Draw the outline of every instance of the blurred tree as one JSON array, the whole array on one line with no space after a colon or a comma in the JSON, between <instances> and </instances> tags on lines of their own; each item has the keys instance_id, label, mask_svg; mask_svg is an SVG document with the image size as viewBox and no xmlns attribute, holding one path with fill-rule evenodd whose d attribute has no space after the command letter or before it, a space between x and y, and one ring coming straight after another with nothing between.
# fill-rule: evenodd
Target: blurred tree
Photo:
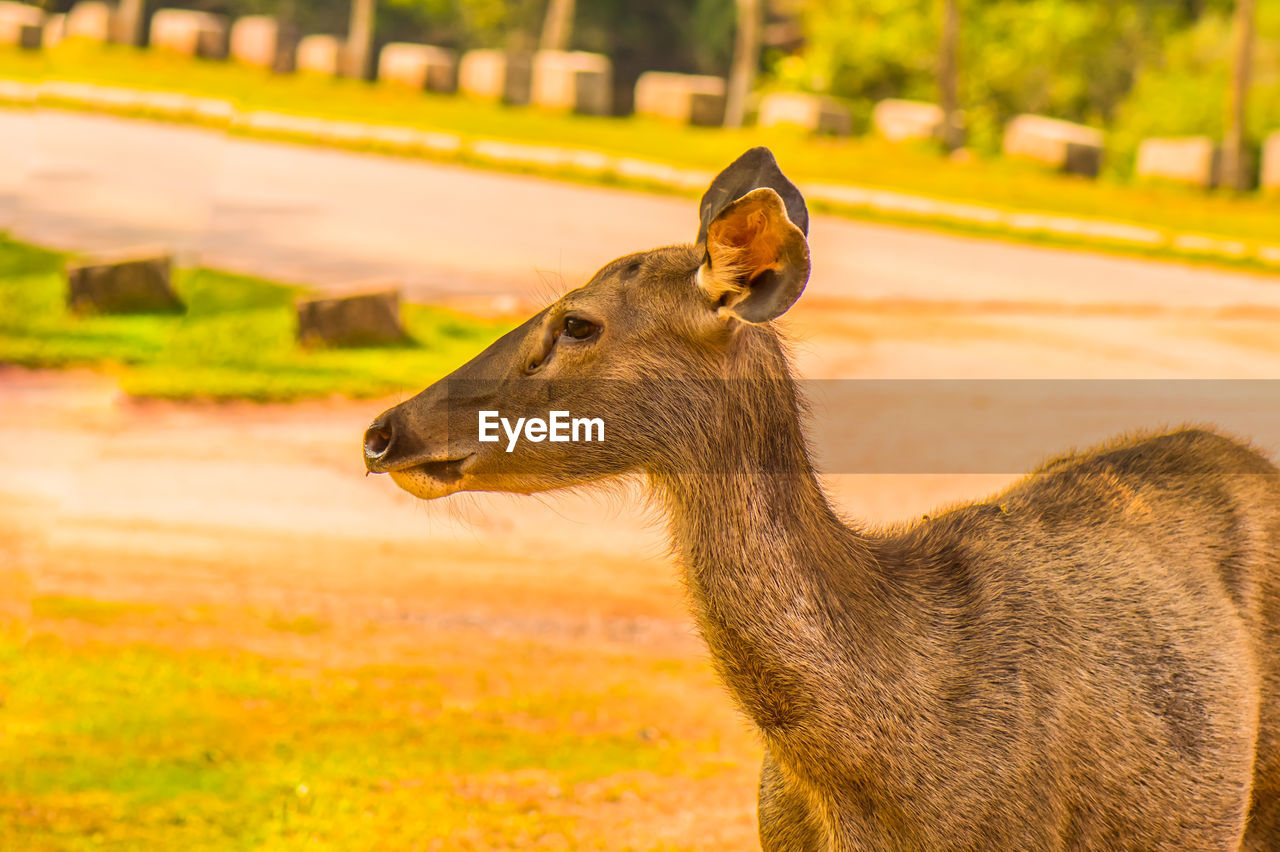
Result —
<instances>
[{"instance_id":1,"label":"blurred tree","mask_svg":"<svg viewBox=\"0 0 1280 852\"><path fill-rule=\"evenodd\" d=\"M964 105L969 144L983 150L997 150L1004 122L1019 112L1038 112L1066 119L1104 125L1129 90L1139 67L1159 54L1167 34L1187 25L1186 10L1168 0L986 0L956 5L954 22L964 41L964 75L956 74L956 102ZM938 47L947 43L946 24L951 18L941 0L811 0L801 12L806 40L802 50L773 62L769 70L776 85L833 94L848 99L858 119L867 117L874 102L890 96L942 102L943 61ZM1204 0L1214 6L1222 0Z\"/></svg>"},{"instance_id":2,"label":"blurred tree","mask_svg":"<svg viewBox=\"0 0 1280 852\"><path fill-rule=\"evenodd\" d=\"M350 0L351 4L348 33L344 46L345 75L355 79L369 79L372 75L371 63L376 11L376 0Z\"/></svg>"},{"instance_id":3,"label":"blurred tree","mask_svg":"<svg viewBox=\"0 0 1280 852\"><path fill-rule=\"evenodd\" d=\"M475 47L534 49L537 45L539 29L545 18L547 0L383 0L379 4L377 32L389 41L410 41L431 43L465 50ZM329 0L307 0L307 2L325 2Z\"/></svg>"},{"instance_id":4,"label":"blurred tree","mask_svg":"<svg viewBox=\"0 0 1280 852\"><path fill-rule=\"evenodd\" d=\"M1117 111L1108 139L1108 170L1116 177L1128 176L1132 168L1136 149L1142 139L1153 136L1208 135L1226 139L1228 110L1224 105L1224 96L1231 92L1236 40L1229 9L1211 8L1192 24L1171 36L1160 55L1140 69L1135 85ZM1256 140L1280 128L1280 3L1270 2L1256 5L1248 104L1242 135L1252 164Z\"/></svg>"},{"instance_id":5,"label":"blurred tree","mask_svg":"<svg viewBox=\"0 0 1280 852\"><path fill-rule=\"evenodd\" d=\"M563 51L569 48L573 28L575 9L575 0L549 0L539 45L541 49Z\"/></svg>"},{"instance_id":6,"label":"blurred tree","mask_svg":"<svg viewBox=\"0 0 1280 852\"><path fill-rule=\"evenodd\" d=\"M1248 147L1247 113L1255 27L1255 0L1237 0L1234 18L1234 42L1232 75L1222 153L1221 171L1223 185L1238 190L1251 188L1252 181L1250 153Z\"/></svg>"},{"instance_id":7,"label":"blurred tree","mask_svg":"<svg viewBox=\"0 0 1280 852\"><path fill-rule=\"evenodd\" d=\"M112 20L112 40L116 43L136 46L142 44L143 26L143 21L145 10L144 0L120 0Z\"/></svg>"},{"instance_id":8,"label":"blurred tree","mask_svg":"<svg viewBox=\"0 0 1280 852\"><path fill-rule=\"evenodd\" d=\"M735 47L728 82L724 126L732 128L741 127L745 121L748 99L753 87L760 59L761 31L763 24L763 0L736 0L737 13Z\"/></svg>"},{"instance_id":9,"label":"blurred tree","mask_svg":"<svg viewBox=\"0 0 1280 852\"><path fill-rule=\"evenodd\" d=\"M644 2L629 0L592 0L578 4L572 44L573 48L604 53L613 59L615 109L622 114L630 111L637 77L645 71L654 70L725 75L732 55L734 0L651 0Z\"/></svg>"},{"instance_id":10,"label":"blurred tree","mask_svg":"<svg viewBox=\"0 0 1280 852\"><path fill-rule=\"evenodd\" d=\"M949 151L959 148L963 143L963 129L961 124L958 88L958 57L959 17L958 0L942 0L942 35L939 54L939 102L943 113L942 144Z\"/></svg>"}]
</instances>

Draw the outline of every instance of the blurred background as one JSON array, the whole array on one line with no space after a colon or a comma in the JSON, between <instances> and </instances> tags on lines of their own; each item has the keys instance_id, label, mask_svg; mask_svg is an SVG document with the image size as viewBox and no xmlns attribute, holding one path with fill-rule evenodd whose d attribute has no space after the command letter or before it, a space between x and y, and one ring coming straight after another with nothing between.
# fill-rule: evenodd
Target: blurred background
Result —
<instances>
[{"instance_id":1,"label":"blurred background","mask_svg":"<svg viewBox=\"0 0 1280 852\"><path fill-rule=\"evenodd\" d=\"M447 374L533 310L621 254L695 238L699 194L745 148L767 144L810 203L813 273L806 294L782 321L814 408L809 429L838 510L869 525L903 520L992 493L1049 456L1129 430L1206 422L1280 451L1280 4L1272 0L654 0L211 0L201 3L83 0L0 4L0 849L752 850L760 747L712 675L642 483L623 483L613 495L459 496L426 505L362 470L360 436L374 415Z\"/></svg>"}]
</instances>

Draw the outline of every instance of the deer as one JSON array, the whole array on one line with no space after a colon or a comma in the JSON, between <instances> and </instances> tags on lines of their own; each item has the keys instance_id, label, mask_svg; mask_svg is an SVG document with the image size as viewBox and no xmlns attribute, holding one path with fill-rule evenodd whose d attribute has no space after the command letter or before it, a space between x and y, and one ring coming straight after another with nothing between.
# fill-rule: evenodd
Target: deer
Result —
<instances>
[{"instance_id":1,"label":"deer","mask_svg":"<svg viewBox=\"0 0 1280 852\"><path fill-rule=\"evenodd\" d=\"M765 752L757 796L760 846L767 852L1067 850L1280 850L1280 470L1252 446L1203 427L1137 433L1053 459L995 496L894 526L865 527L845 521L828 501L805 439L805 406L777 320L800 298L810 274L807 205L768 149L754 148L723 169L702 196L696 241L622 256L511 331L452 374L377 416L364 435L365 466L425 501L468 490L530 494L640 476L663 511L698 629L728 694L757 730ZM481 411L542 418L555 409L604 420L604 441L480 442L475 427Z\"/></svg>"}]
</instances>

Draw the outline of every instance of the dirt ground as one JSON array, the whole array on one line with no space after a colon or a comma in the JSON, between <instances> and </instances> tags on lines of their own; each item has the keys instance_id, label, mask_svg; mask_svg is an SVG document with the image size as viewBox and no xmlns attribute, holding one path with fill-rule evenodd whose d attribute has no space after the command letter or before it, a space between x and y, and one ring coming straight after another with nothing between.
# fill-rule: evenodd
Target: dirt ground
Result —
<instances>
[{"instance_id":1,"label":"dirt ground","mask_svg":"<svg viewBox=\"0 0 1280 852\"><path fill-rule=\"evenodd\" d=\"M225 647L333 666L413 663L431 648L501 649L507 640L527 640L586 660L571 677L589 679L617 653L687 661L694 667L684 707L659 723L719 736L723 771L680 785L654 782L622 799L582 785L561 809L580 831L601 839L599 848L751 849L754 833L755 741L715 686L690 625L677 575L666 553L661 520L642 509L635 484L607 496L462 496L428 506L397 490L385 477L364 477L359 447L362 428L391 401L324 400L289 406L159 403L122 398L108 374L0 371L0 559L8 610L33 620L31 601L58 596L161 606L166 613L217 612L219 618L162 618L106 626L64 619L40 628L115 643L142 641L173 647ZM800 371L807 379L877 379L905 405L893 419L876 410L814 411L818 443L869 442L866 454L878 457L882 445L907 458L929 458L948 429L933 409L940 396L916 396L908 379L1265 379L1280 376L1280 321L1264 312L1000 304L824 303L818 300L799 307L791 323ZM952 466L944 452L936 465L843 468L827 478L833 498L847 515L872 523L912 517L939 505L981 496L1012 480L1017 464L1122 430L1182 416L1177 403L1204 403L1197 384L1156 384L1161 400L1139 399L1123 384L1108 398L1098 382L1045 393L1030 426L997 443L1021 448L983 464ZM1189 419L1212 419L1274 451L1280 447L1280 422L1274 401L1257 396L1262 385L1226 385L1218 406L1191 410ZM539 794L534 776L464 780L486 788L485 802ZM961 413L989 410L985 392L956 383L949 398ZM272 620L316 619L325 631L267 629Z\"/></svg>"}]
</instances>

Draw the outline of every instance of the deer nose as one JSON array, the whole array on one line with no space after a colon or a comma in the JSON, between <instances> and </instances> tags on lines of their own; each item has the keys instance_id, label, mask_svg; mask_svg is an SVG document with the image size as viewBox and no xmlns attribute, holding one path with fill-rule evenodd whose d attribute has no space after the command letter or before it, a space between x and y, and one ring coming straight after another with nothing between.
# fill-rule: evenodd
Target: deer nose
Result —
<instances>
[{"instance_id":1,"label":"deer nose","mask_svg":"<svg viewBox=\"0 0 1280 852\"><path fill-rule=\"evenodd\" d=\"M367 429L364 436L364 456L367 469L371 472L382 472L386 469L383 465L390 453L396 437L394 420L388 416L391 412L383 412Z\"/></svg>"}]
</instances>

